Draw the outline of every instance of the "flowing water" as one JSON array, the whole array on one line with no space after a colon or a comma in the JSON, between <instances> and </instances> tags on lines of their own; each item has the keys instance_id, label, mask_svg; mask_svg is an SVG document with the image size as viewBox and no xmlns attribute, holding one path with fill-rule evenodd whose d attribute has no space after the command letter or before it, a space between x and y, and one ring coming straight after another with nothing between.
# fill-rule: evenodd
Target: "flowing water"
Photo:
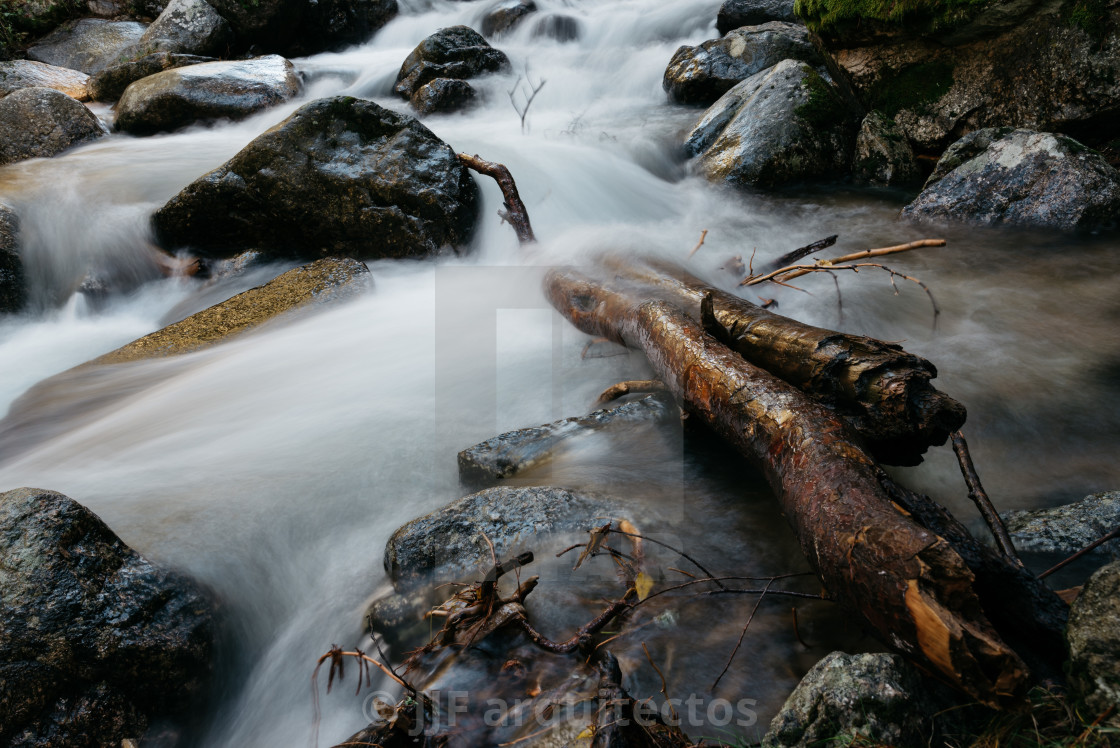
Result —
<instances>
[{"instance_id":1,"label":"flowing water","mask_svg":"<svg viewBox=\"0 0 1120 748\"><path fill-rule=\"evenodd\" d=\"M705 228L707 241L690 262L697 272L731 289L734 279L720 268L733 255L764 260L831 233L842 235L836 253L943 234L950 245L892 258L888 264L927 283L941 310L935 329L929 300L918 286L869 271L842 279L842 320L831 278L804 278L807 294L771 287L781 311L807 321L901 342L940 367L939 386L970 408L966 433L988 491L1003 508L1041 507L1120 485L1120 342L1116 239L954 227L918 227L895 220L905 195L819 189L768 197L727 190L692 176L677 152L680 134L700 113L666 103L660 75L677 46L712 38L718 0L537 0L540 11L497 43L512 59L514 72L478 81L483 104L466 114L430 117L425 124L455 148L507 164L516 178L541 243L524 249L495 215L502 202L495 184L483 179L480 228L468 253L426 262L373 262L375 292L358 301L264 329L205 352L113 368L103 376L65 379L32 407L52 415L0 423L9 452L0 455L0 489L29 485L62 491L98 512L126 542L154 560L183 568L213 588L222 601L225 631L213 704L197 716L192 743L205 746L306 745L311 730L310 670L330 644L360 641L364 608L383 585L384 542L398 525L459 497L455 452L501 431L581 413L606 385L645 373L639 355L579 358L586 339L548 310L538 290L542 268L620 249L684 259ZM0 320L0 411L30 386L286 269L274 265L203 288L198 281L161 278L152 256L148 217L156 207L309 99L336 94L363 96L404 112L390 88L400 63L417 42L443 25L478 23L488 2L402 1L402 14L363 46L297 61L309 81L304 97L246 120L145 138L114 135L55 159L26 162L0 170L0 198L18 209L34 302L27 314ZM613 492L719 572L799 572L805 564L758 476L716 445L685 446L677 437L582 444L540 479ZM837 642L869 647L822 606L803 608L801 632L813 649L796 642L785 603L763 607L717 695L757 700L758 724L690 727L693 736L757 735L805 669ZM733 647L752 602L696 601L681 610L675 626L650 637L674 695L705 694ZM952 455L942 447L922 466L897 473L974 522ZM340 741L367 722L361 698L344 689L324 698L320 745ZM581 36L565 43L532 36L537 21L557 14L577 19ZM74 290L89 272L114 279L121 290L96 305ZM623 658L631 687L648 696L660 687L644 660ZM536 609L559 636L587 614L564 615L542 593ZM522 124L507 92L527 82L541 87ZM76 390L94 405L74 409L46 407Z\"/></svg>"}]
</instances>

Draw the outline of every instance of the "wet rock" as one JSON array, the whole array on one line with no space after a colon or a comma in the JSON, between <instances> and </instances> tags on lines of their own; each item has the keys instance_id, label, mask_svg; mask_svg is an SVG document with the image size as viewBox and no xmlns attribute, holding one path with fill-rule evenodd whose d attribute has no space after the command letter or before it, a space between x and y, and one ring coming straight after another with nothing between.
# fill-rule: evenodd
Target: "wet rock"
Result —
<instances>
[{"instance_id":1,"label":"wet rock","mask_svg":"<svg viewBox=\"0 0 1120 748\"><path fill-rule=\"evenodd\" d=\"M88 90L89 76L79 71L50 65L32 60L13 60L0 62L0 98L20 89L32 87L50 88L61 92L79 101L84 101L90 98Z\"/></svg>"},{"instance_id":2,"label":"wet rock","mask_svg":"<svg viewBox=\"0 0 1120 748\"><path fill-rule=\"evenodd\" d=\"M1070 669L1072 682L1080 691L1087 707L1086 720L1092 720L1109 710L1120 710L1120 561L1115 561L1103 567L1092 575L1071 607L1067 636L1070 649ZM1113 711L1113 722L1117 721Z\"/></svg>"},{"instance_id":3,"label":"wet rock","mask_svg":"<svg viewBox=\"0 0 1120 748\"><path fill-rule=\"evenodd\" d=\"M897 125L877 112L872 112L864 118L856 137L853 171L857 179L880 185L906 185L920 181L920 172L912 149L904 134Z\"/></svg>"},{"instance_id":4,"label":"wet rock","mask_svg":"<svg viewBox=\"0 0 1120 748\"><path fill-rule=\"evenodd\" d=\"M410 104L420 114L444 113L464 109L472 102L475 96L475 90L466 81L446 78L438 78L425 84L415 91L410 99Z\"/></svg>"},{"instance_id":5,"label":"wet rock","mask_svg":"<svg viewBox=\"0 0 1120 748\"><path fill-rule=\"evenodd\" d=\"M232 41L232 32L228 22L205 0L171 0L165 9L140 38L138 46L142 52L167 52L206 56L216 56L225 52Z\"/></svg>"},{"instance_id":6,"label":"wet rock","mask_svg":"<svg viewBox=\"0 0 1120 748\"><path fill-rule=\"evenodd\" d=\"M663 76L663 87L674 102L689 104L711 104L739 82L786 59L802 60L815 64L821 63L818 53L809 40L805 26L780 22L771 22L761 25L735 29L720 39L707 41L697 46L682 46L676 51Z\"/></svg>"},{"instance_id":7,"label":"wet rock","mask_svg":"<svg viewBox=\"0 0 1120 748\"><path fill-rule=\"evenodd\" d=\"M802 23L795 12L793 0L725 0L717 13L717 30L722 36L732 30L745 26L754 26L774 21Z\"/></svg>"},{"instance_id":8,"label":"wet rock","mask_svg":"<svg viewBox=\"0 0 1120 748\"><path fill-rule=\"evenodd\" d=\"M904 748L927 746L938 732L932 717L953 702L945 688L926 678L901 656L883 653L850 655L842 652L833 652L816 664L805 676L773 720L762 742L765 748L786 748L858 742Z\"/></svg>"},{"instance_id":9,"label":"wet rock","mask_svg":"<svg viewBox=\"0 0 1120 748\"><path fill-rule=\"evenodd\" d=\"M1007 126L1073 134L1080 140L1094 144L1115 138L1114 121L1120 110L1120 34L1115 34L1116 10L1082 4L1079 8L1097 7L1102 17L1079 21L1075 2L1005 2L970 6L982 9L979 16L963 24L949 15L948 6L923 18L912 18L888 25L864 19L857 23L832 23L819 30L824 45L852 85L863 106L893 119L918 151L937 153L964 135L982 128ZM965 5L950 11L960 16ZM821 25L820 20L810 19L810 26Z\"/></svg>"},{"instance_id":10,"label":"wet rock","mask_svg":"<svg viewBox=\"0 0 1120 748\"><path fill-rule=\"evenodd\" d=\"M211 0L211 4L231 25L240 49L254 48L289 56L304 56L365 41L398 13L397 0L296 0Z\"/></svg>"},{"instance_id":11,"label":"wet rock","mask_svg":"<svg viewBox=\"0 0 1120 748\"><path fill-rule=\"evenodd\" d=\"M141 79L129 85L121 96L117 109L116 128L130 133L143 134L175 129L202 120L224 118L239 119L292 98L301 91L301 82L290 62L276 54L242 61L211 62L170 69Z\"/></svg>"},{"instance_id":12,"label":"wet rock","mask_svg":"<svg viewBox=\"0 0 1120 748\"><path fill-rule=\"evenodd\" d=\"M81 3L73 0L8 0L3 6L5 13L5 23L10 24L14 31L25 32L33 37L45 34L64 22L82 15L84 9Z\"/></svg>"},{"instance_id":13,"label":"wet rock","mask_svg":"<svg viewBox=\"0 0 1120 748\"><path fill-rule=\"evenodd\" d=\"M97 516L66 496L48 491L24 488L0 494L0 556L5 560L0 582L0 742L6 745L62 745L79 748L121 745L123 739L140 737L151 718L187 711L205 695L212 666L211 655L214 633L213 602L194 582L178 574L155 567L121 542Z\"/></svg>"},{"instance_id":14,"label":"wet rock","mask_svg":"<svg viewBox=\"0 0 1120 748\"><path fill-rule=\"evenodd\" d=\"M191 55L175 54L167 52L159 52L107 68L89 79L89 96L96 101L117 101L130 84L141 79L166 70L207 62L214 62L214 58Z\"/></svg>"},{"instance_id":15,"label":"wet rock","mask_svg":"<svg viewBox=\"0 0 1120 748\"><path fill-rule=\"evenodd\" d=\"M47 88L24 88L0 99L0 165L31 158L53 156L75 145L101 137L105 134L96 116L80 102L56 90Z\"/></svg>"},{"instance_id":16,"label":"wet rock","mask_svg":"<svg viewBox=\"0 0 1120 748\"><path fill-rule=\"evenodd\" d=\"M851 114L833 85L804 62L786 60L737 84L716 102L687 136L685 149L696 157L699 171L713 181L724 181L739 186L776 187L809 178L838 175L847 170L854 137Z\"/></svg>"},{"instance_id":17,"label":"wet rock","mask_svg":"<svg viewBox=\"0 0 1120 748\"><path fill-rule=\"evenodd\" d=\"M28 49L27 55L30 59L56 66L74 69L92 75L135 54L135 49L147 26L141 23L87 18L63 25Z\"/></svg>"},{"instance_id":18,"label":"wet rock","mask_svg":"<svg viewBox=\"0 0 1120 748\"><path fill-rule=\"evenodd\" d=\"M528 15L537 11L537 7L533 0L501 0L487 11L481 22L481 31L484 36L491 37L502 34L517 25Z\"/></svg>"},{"instance_id":19,"label":"wet rock","mask_svg":"<svg viewBox=\"0 0 1120 748\"><path fill-rule=\"evenodd\" d=\"M414 118L401 115L359 98L336 97L313 101L250 143L227 163L193 182L153 216L158 235L166 247L190 246L199 256L230 257L252 247L272 256L346 255L361 258L423 256L465 241L474 225L479 189L452 149Z\"/></svg>"},{"instance_id":20,"label":"wet rock","mask_svg":"<svg viewBox=\"0 0 1120 748\"><path fill-rule=\"evenodd\" d=\"M1002 515L1016 549L1022 552L1055 553L1065 556L1071 555L1116 528L1120 526L1120 492L1105 492L1090 495L1078 502L1036 511L1011 511ZM1109 541L1090 553L1100 557L1120 555L1120 540Z\"/></svg>"},{"instance_id":21,"label":"wet rock","mask_svg":"<svg viewBox=\"0 0 1120 748\"><path fill-rule=\"evenodd\" d=\"M552 14L539 19L534 26L532 33L532 38L548 38L561 42L566 42L578 40L582 33L580 22L571 16Z\"/></svg>"},{"instance_id":22,"label":"wet rock","mask_svg":"<svg viewBox=\"0 0 1120 748\"><path fill-rule=\"evenodd\" d=\"M93 360L91 364L113 364L192 352L227 340L277 317L310 306L336 302L354 297L368 290L372 285L371 275L363 263L350 259L327 258L288 271L269 282L246 291Z\"/></svg>"},{"instance_id":23,"label":"wet rock","mask_svg":"<svg viewBox=\"0 0 1120 748\"><path fill-rule=\"evenodd\" d=\"M385 570L398 593L410 591L436 578L458 580L478 573L491 563L489 547L482 536L483 532L489 538L499 558L508 558L526 549L529 545L540 546L542 535L565 532L581 533L605 523L604 517L617 516L618 510L602 499L555 487L495 487L470 495L428 515L413 520L396 531L388 541L384 558Z\"/></svg>"},{"instance_id":24,"label":"wet rock","mask_svg":"<svg viewBox=\"0 0 1120 748\"><path fill-rule=\"evenodd\" d=\"M128 0L87 0L86 5L89 15L102 18L114 18L118 16L129 14L132 9ZM158 13L152 15L158 15Z\"/></svg>"},{"instance_id":25,"label":"wet rock","mask_svg":"<svg viewBox=\"0 0 1120 748\"><path fill-rule=\"evenodd\" d=\"M456 26L442 29L423 40L406 58L398 74L394 90L404 98L409 98L424 84L437 78L470 79L485 73L505 70L510 67L508 57L502 52L490 46L482 36L468 26Z\"/></svg>"},{"instance_id":26,"label":"wet rock","mask_svg":"<svg viewBox=\"0 0 1120 748\"><path fill-rule=\"evenodd\" d=\"M22 308L26 300L26 291L22 261L19 253L17 240L18 222L15 213L8 207L0 204L0 314L16 313Z\"/></svg>"},{"instance_id":27,"label":"wet rock","mask_svg":"<svg viewBox=\"0 0 1120 748\"><path fill-rule=\"evenodd\" d=\"M678 418L677 407L664 397L650 395L616 406L598 410L586 415L568 418L540 426L507 432L459 452L458 459L460 483L470 490L491 486L550 460L557 450L582 436L614 430L652 426Z\"/></svg>"},{"instance_id":28,"label":"wet rock","mask_svg":"<svg viewBox=\"0 0 1120 748\"><path fill-rule=\"evenodd\" d=\"M947 150L919 196L903 210L903 216L915 219L952 219L987 224L1013 224L1060 229L1092 229L1113 225L1120 216L1120 174L1106 163L1100 154L1065 136L1024 130L985 129L970 134Z\"/></svg>"}]
</instances>

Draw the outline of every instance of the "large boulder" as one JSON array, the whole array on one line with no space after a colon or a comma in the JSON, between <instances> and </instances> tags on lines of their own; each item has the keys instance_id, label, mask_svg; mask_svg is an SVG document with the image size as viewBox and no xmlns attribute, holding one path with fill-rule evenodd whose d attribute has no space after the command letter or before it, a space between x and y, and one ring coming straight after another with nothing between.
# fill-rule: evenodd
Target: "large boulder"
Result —
<instances>
[{"instance_id":1,"label":"large boulder","mask_svg":"<svg viewBox=\"0 0 1120 748\"><path fill-rule=\"evenodd\" d=\"M343 96L312 101L246 146L227 163L196 180L154 214L158 239L167 247L188 247L203 256L230 257L250 247L265 250L271 255L294 256L341 255L361 258L423 256L466 241L474 225L479 189L452 149L414 118L392 112L369 101Z\"/></svg>"},{"instance_id":2,"label":"large boulder","mask_svg":"<svg viewBox=\"0 0 1120 748\"><path fill-rule=\"evenodd\" d=\"M1115 121L1120 112L1120 34L1115 33L1120 7L1103 3L1060 0L1050 3L1022 2L935 4L911 2L889 3L842 3L835 0L803 0L800 7L864 105L894 119L918 150L936 154L968 132L983 128L1009 126L1068 133L1094 144L1116 138ZM868 13L879 8L887 14L877 20Z\"/></svg>"},{"instance_id":3,"label":"large boulder","mask_svg":"<svg viewBox=\"0 0 1120 748\"><path fill-rule=\"evenodd\" d=\"M465 497L441 509L407 523L391 536L386 546L384 562L386 572L396 591L407 592L434 581L460 580L473 574L481 577L491 563L490 547L483 535L492 543L498 559L507 559L528 548L541 548L541 536L562 533L583 534L617 516L619 510L604 499L555 487L494 487Z\"/></svg>"},{"instance_id":4,"label":"large boulder","mask_svg":"<svg viewBox=\"0 0 1120 748\"><path fill-rule=\"evenodd\" d=\"M0 165L35 157L51 157L71 147L103 136L105 132L96 116L82 103L56 90L47 88L24 88L0 99Z\"/></svg>"},{"instance_id":5,"label":"large boulder","mask_svg":"<svg viewBox=\"0 0 1120 748\"><path fill-rule=\"evenodd\" d=\"M235 34L237 47L243 49L253 48L289 56L307 55L364 41L398 14L397 0L316 0L211 0L211 4L230 24Z\"/></svg>"},{"instance_id":6,"label":"large boulder","mask_svg":"<svg viewBox=\"0 0 1120 748\"><path fill-rule=\"evenodd\" d=\"M663 76L663 87L673 101L688 104L711 104L739 82L786 59L804 60L813 64L821 64L820 57L808 37L808 31L804 26L781 22L769 22L761 25L735 29L720 39L710 40L696 46L682 46L674 54Z\"/></svg>"},{"instance_id":7,"label":"large boulder","mask_svg":"<svg viewBox=\"0 0 1120 748\"><path fill-rule=\"evenodd\" d=\"M205 0L171 0L163 12L147 29L139 40L138 47L143 52L166 52L208 56L218 56L225 52L232 41L232 32L228 22Z\"/></svg>"},{"instance_id":8,"label":"large boulder","mask_svg":"<svg viewBox=\"0 0 1120 748\"><path fill-rule=\"evenodd\" d=\"M795 12L793 0L725 0L717 13L717 30L721 35L739 27L759 25L774 21L801 23Z\"/></svg>"},{"instance_id":9,"label":"large boulder","mask_svg":"<svg viewBox=\"0 0 1120 748\"><path fill-rule=\"evenodd\" d=\"M863 119L856 137L852 171L857 179L879 185L910 185L922 180L915 156L907 138L897 125L877 112L871 112Z\"/></svg>"},{"instance_id":10,"label":"large boulder","mask_svg":"<svg viewBox=\"0 0 1120 748\"><path fill-rule=\"evenodd\" d=\"M1002 515L1016 549L1022 552L1051 553L1069 556L1120 526L1120 490L1089 495L1080 501L1055 507L1031 511L1010 511ZM1120 555L1120 540L1113 540L1090 552L1098 556Z\"/></svg>"},{"instance_id":11,"label":"large boulder","mask_svg":"<svg viewBox=\"0 0 1120 748\"><path fill-rule=\"evenodd\" d=\"M504 53L490 46L480 34L467 26L455 26L442 29L423 40L405 59L396 79L395 91L404 98L411 98L416 91L427 82L440 78L457 79L469 79L488 72L496 72L510 68L509 59Z\"/></svg>"},{"instance_id":12,"label":"large boulder","mask_svg":"<svg viewBox=\"0 0 1120 748\"><path fill-rule=\"evenodd\" d=\"M127 132L141 134L172 130L203 120L224 118L239 119L292 98L300 92L302 84L291 63L277 54L248 60L211 62L170 69L141 79L129 85L121 96L117 109L116 128Z\"/></svg>"},{"instance_id":13,"label":"large boulder","mask_svg":"<svg viewBox=\"0 0 1120 748\"><path fill-rule=\"evenodd\" d=\"M117 101L129 85L139 80L163 71L206 62L215 62L214 58L165 52L159 52L112 66L91 77L88 88L90 98L99 101Z\"/></svg>"},{"instance_id":14,"label":"large boulder","mask_svg":"<svg viewBox=\"0 0 1120 748\"><path fill-rule=\"evenodd\" d=\"M777 187L809 178L843 174L849 165L854 130L852 114L833 85L804 62L786 60L739 83L712 105L686 138L685 150L696 157L699 171L713 181L724 181L739 186Z\"/></svg>"},{"instance_id":15,"label":"large boulder","mask_svg":"<svg viewBox=\"0 0 1120 748\"><path fill-rule=\"evenodd\" d=\"M152 718L189 711L207 692L214 635L213 602L193 581L155 566L126 546L97 516L69 498L55 492L24 488L0 494L0 686L0 744L16 746L66 746L70 748L102 748L140 737Z\"/></svg>"},{"instance_id":16,"label":"large boulder","mask_svg":"<svg viewBox=\"0 0 1120 748\"><path fill-rule=\"evenodd\" d=\"M985 129L968 134L946 151L918 197L903 210L903 216L915 219L952 219L987 224L1012 224L1059 229L1094 229L1115 224L1120 215L1120 174L1106 163L1101 155L1066 136L1027 130Z\"/></svg>"},{"instance_id":17,"label":"large boulder","mask_svg":"<svg viewBox=\"0 0 1120 748\"><path fill-rule=\"evenodd\" d=\"M537 11L537 7L533 0L499 0L499 2L489 8L482 20L481 25L482 34L487 37L497 36L515 27L528 15Z\"/></svg>"},{"instance_id":18,"label":"large boulder","mask_svg":"<svg viewBox=\"0 0 1120 748\"><path fill-rule=\"evenodd\" d=\"M277 317L310 307L346 300L365 292L373 285L367 266L353 259L326 258L285 272L267 283L243 292L93 360L90 364L112 364L188 353L226 341Z\"/></svg>"},{"instance_id":19,"label":"large boulder","mask_svg":"<svg viewBox=\"0 0 1120 748\"><path fill-rule=\"evenodd\" d=\"M92 75L135 53L136 46L147 28L144 23L86 18L63 25L28 49L27 55L30 59L57 66L74 69Z\"/></svg>"},{"instance_id":20,"label":"large boulder","mask_svg":"<svg viewBox=\"0 0 1120 748\"><path fill-rule=\"evenodd\" d=\"M1091 721L1108 711L1112 711L1113 723L1120 722L1115 713L1120 709L1120 560L1103 567L1092 575L1071 607L1067 636L1070 649L1070 672L1073 683L1081 693L1088 709L1084 717Z\"/></svg>"},{"instance_id":21,"label":"large boulder","mask_svg":"<svg viewBox=\"0 0 1120 748\"><path fill-rule=\"evenodd\" d=\"M773 720L762 742L764 748L802 748L830 744L888 745L897 748L923 748L931 744L938 727L933 718L952 702L945 688L924 677L916 668L899 655L881 653L852 655L834 651L816 664L804 677Z\"/></svg>"},{"instance_id":22,"label":"large boulder","mask_svg":"<svg viewBox=\"0 0 1120 748\"><path fill-rule=\"evenodd\" d=\"M38 87L55 89L77 100L84 101L90 98L88 90L89 76L79 71L50 65L32 60L13 60L0 62L0 98L22 88Z\"/></svg>"},{"instance_id":23,"label":"large boulder","mask_svg":"<svg viewBox=\"0 0 1120 748\"><path fill-rule=\"evenodd\" d=\"M0 314L18 312L23 306L26 299L26 289L22 262L17 243L18 223L15 213L9 208L0 203Z\"/></svg>"}]
</instances>

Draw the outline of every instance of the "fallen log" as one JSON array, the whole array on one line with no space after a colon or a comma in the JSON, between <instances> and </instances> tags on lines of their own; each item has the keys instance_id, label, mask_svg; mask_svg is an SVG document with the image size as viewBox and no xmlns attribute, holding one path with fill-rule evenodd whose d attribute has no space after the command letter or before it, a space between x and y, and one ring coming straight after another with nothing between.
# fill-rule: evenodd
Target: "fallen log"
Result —
<instances>
[{"instance_id":1,"label":"fallen log","mask_svg":"<svg viewBox=\"0 0 1120 748\"><path fill-rule=\"evenodd\" d=\"M644 350L656 374L693 415L726 439L764 472L812 567L832 597L863 619L879 639L985 704L1004 708L1019 703L1031 677L1026 664L1005 642L984 613L970 569L948 541L918 523L889 497L881 481L882 472L847 423L825 406L746 360L704 331L700 324L663 300L642 303L569 270L552 270L545 279L545 292L553 305L580 329Z\"/></svg>"},{"instance_id":2,"label":"fallen log","mask_svg":"<svg viewBox=\"0 0 1120 748\"><path fill-rule=\"evenodd\" d=\"M681 308L697 320L705 321L709 332L752 363L795 386L844 415L859 433L870 451L882 463L897 465L917 465L930 445L942 445L964 422L967 414L962 404L931 386L937 370L929 361L904 351L900 346L863 336L847 334L808 325L770 311L738 297L712 287L671 262L608 255L602 262L620 281L632 285L635 295L657 296ZM706 295L712 297L712 320L701 320L699 305Z\"/></svg>"}]
</instances>

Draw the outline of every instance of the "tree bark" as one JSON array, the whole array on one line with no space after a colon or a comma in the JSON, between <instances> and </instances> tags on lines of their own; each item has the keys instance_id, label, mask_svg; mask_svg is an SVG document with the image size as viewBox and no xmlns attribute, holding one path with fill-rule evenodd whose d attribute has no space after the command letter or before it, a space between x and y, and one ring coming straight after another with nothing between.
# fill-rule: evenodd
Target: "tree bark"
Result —
<instances>
[{"instance_id":1,"label":"tree bark","mask_svg":"<svg viewBox=\"0 0 1120 748\"><path fill-rule=\"evenodd\" d=\"M940 445L966 421L965 407L935 388L930 383L937 371L929 361L904 351L901 347L864 336L852 335L807 325L770 311L707 284L671 262L608 255L602 262L621 282L632 284L635 294L663 298L702 322L699 308L704 296L711 295L714 324L706 324L710 332L747 360L795 386L844 415L859 432L872 454L884 464L917 465L930 445Z\"/></svg>"},{"instance_id":2,"label":"tree bark","mask_svg":"<svg viewBox=\"0 0 1120 748\"><path fill-rule=\"evenodd\" d=\"M703 330L699 323L665 301L640 302L568 270L555 270L545 280L545 292L554 306L580 329L644 350L656 374L692 414L726 439L764 472L807 558L831 596L862 618L880 639L983 703L1003 708L1020 701L1030 679L1027 665L1003 640L984 614L969 567L946 540L922 526L888 496L880 479L882 472L848 424L825 406L746 360Z\"/></svg>"}]
</instances>

